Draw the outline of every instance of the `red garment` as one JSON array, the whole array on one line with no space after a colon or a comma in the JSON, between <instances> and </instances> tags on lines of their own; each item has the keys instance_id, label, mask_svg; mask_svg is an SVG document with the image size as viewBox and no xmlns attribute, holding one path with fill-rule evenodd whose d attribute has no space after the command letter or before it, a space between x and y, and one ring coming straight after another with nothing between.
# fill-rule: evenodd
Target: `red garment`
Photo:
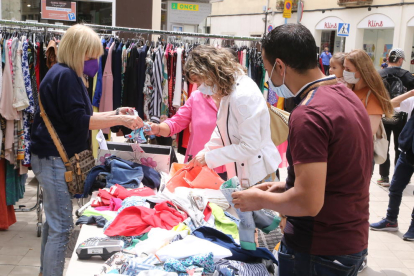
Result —
<instances>
[{"instance_id":1,"label":"red garment","mask_svg":"<svg viewBox=\"0 0 414 276\"><path fill-rule=\"evenodd\" d=\"M164 229L170 230L175 226L186 219L188 215L183 214L176 210L170 202L166 201L156 205L154 209L150 209L142 206L134 206L128 207L121 211L110 225L105 231L104 234L108 236L137 236L149 232L151 229L156 227Z\"/></svg>"},{"instance_id":2,"label":"red garment","mask_svg":"<svg viewBox=\"0 0 414 276\"><path fill-rule=\"evenodd\" d=\"M126 189L122 186L118 184L114 185L110 189L109 193L115 197L123 200L128 197L135 196L146 197L155 195L155 192L150 188L146 187L129 190Z\"/></svg>"},{"instance_id":3,"label":"red garment","mask_svg":"<svg viewBox=\"0 0 414 276\"><path fill-rule=\"evenodd\" d=\"M93 201L91 205L92 207L109 206L110 204L110 199L114 197L114 196L109 193L108 191L101 189L100 189L98 194L98 198Z\"/></svg>"},{"instance_id":4,"label":"red garment","mask_svg":"<svg viewBox=\"0 0 414 276\"><path fill-rule=\"evenodd\" d=\"M38 41L36 44L36 50L37 48L36 55L36 60L35 71L36 75L37 89L39 92L40 80L40 48L40 44Z\"/></svg>"},{"instance_id":5,"label":"red garment","mask_svg":"<svg viewBox=\"0 0 414 276\"><path fill-rule=\"evenodd\" d=\"M209 204L209 202L206 206L206 208L205 208L203 213L204 215L204 220L207 221L208 221L212 214L212 210Z\"/></svg>"},{"instance_id":6,"label":"red garment","mask_svg":"<svg viewBox=\"0 0 414 276\"><path fill-rule=\"evenodd\" d=\"M110 205L108 206L104 206L96 207L95 210L100 211L118 211L122 206L122 199L116 198L111 198L110 201Z\"/></svg>"},{"instance_id":7,"label":"red garment","mask_svg":"<svg viewBox=\"0 0 414 276\"><path fill-rule=\"evenodd\" d=\"M0 192L0 205L0 230L7 230L10 226L16 222L16 218L14 208L14 206L12 205L7 206L6 199L6 177L5 173L6 171L5 164L5 160L3 157L0 161Z\"/></svg>"}]
</instances>

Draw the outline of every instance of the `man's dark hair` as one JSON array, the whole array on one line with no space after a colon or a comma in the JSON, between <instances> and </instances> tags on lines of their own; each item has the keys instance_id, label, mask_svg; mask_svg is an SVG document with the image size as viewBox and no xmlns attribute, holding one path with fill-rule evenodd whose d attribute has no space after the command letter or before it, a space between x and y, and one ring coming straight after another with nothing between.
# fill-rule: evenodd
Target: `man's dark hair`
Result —
<instances>
[{"instance_id":1,"label":"man's dark hair","mask_svg":"<svg viewBox=\"0 0 414 276\"><path fill-rule=\"evenodd\" d=\"M277 27L262 39L262 47L265 51L265 57L273 66L277 58L281 59L285 64L299 73L303 73L307 70L317 68L317 49L315 40L310 31L306 27L301 24L289 24L285 25L281 25Z\"/></svg>"}]
</instances>

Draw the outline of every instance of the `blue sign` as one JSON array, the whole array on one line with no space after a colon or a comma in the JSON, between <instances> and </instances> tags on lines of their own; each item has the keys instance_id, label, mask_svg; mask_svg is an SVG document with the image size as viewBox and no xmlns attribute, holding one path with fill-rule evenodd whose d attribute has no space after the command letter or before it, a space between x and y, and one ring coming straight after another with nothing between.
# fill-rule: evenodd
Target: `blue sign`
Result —
<instances>
[{"instance_id":1,"label":"blue sign","mask_svg":"<svg viewBox=\"0 0 414 276\"><path fill-rule=\"evenodd\" d=\"M74 13L68 13L68 19L71 21L76 21L76 17Z\"/></svg>"},{"instance_id":2,"label":"blue sign","mask_svg":"<svg viewBox=\"0 0 414 276\"><path fill-rule=\"evenodd\" d=\"M342 37L348 37L350 32L350 24L348 23L339 23L338 25L337 32L337 36Z\"/></svg>"},{"instance_id":3,"label":"blue sign","mask_svg":"<svg viewBox=\"0 0 414 276\"><path fill-rule=\"evenodd\" d=\"M273 30L273 26L271 25L269 25L268 28L268 32L271 32Z\"/></svg>"}]
</instances>

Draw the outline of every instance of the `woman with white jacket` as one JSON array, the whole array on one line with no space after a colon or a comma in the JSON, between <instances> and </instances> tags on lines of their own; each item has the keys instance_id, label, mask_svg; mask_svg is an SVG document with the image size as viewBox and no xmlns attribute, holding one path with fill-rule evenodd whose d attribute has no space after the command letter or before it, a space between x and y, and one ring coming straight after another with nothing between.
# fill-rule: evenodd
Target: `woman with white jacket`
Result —
<instances>
[{"instance_id":1,"label":"woman with white jacket","mask_svg":"<svg viewBox=\"0 0 414 276\"><path fill-rule=\"evenodd\" d=\"M269 112L263 96L255 82L245 74L241 65L235 61L230 51L209 46L199 46L191 51L185 65L186 77L192 82L196 83L203 94L209 95L220 103L217 119L217 126L205 148L191 161L197 166L207 166L212 169L226 164L229 179L235 176L239 178L242 188L247 188L263 181L270 182L274 181L276 171L281 161L279 153L271 139L270 118Z\"/></svg>"}]
</instances>

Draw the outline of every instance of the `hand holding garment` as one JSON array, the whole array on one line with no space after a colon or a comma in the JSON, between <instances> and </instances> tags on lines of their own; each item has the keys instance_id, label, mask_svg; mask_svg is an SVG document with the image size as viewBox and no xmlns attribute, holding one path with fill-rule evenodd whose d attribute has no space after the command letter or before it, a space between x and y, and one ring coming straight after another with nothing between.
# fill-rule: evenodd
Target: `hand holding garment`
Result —
<instances>
[{"instance_id":1,"label":"hand holding garment","mask_svg":"<svg viewBox=\"0 0 414 276\"><path fill-rule=\"evenodd\" d=\"M134 206L128 207L121 211L104 233L105 235L112 236L120 235L123 236L135 236L149 232L152 228L157 227L169 230L187 218L187 215L181 213L174 208L172 203L166 201L156 205L154 209L150 209L145 207L139 206L138 207Z\"/></svg>"},{"instance_id":2,"label":"hand holding garment","mask_svg":"<svg viewBox=\"0 0 414 276\"><path fill-rule=\"evenodd\" d=\"M281 218L270 213L264 210L252 211L247 212L243 212L239 209L235 209L241 221L239 225L240 244L243 249L250 250L256 250L255 235L255 231L256 227L261 229L263 232L268 233L278 227L281 220ZM231 194L236 191L240 191L241 189L239 181L237 177L234 177L223 184L220 189L224 195L227 199L230 205L234 208L233 200Z\"/></svg>"}]
</instances>

